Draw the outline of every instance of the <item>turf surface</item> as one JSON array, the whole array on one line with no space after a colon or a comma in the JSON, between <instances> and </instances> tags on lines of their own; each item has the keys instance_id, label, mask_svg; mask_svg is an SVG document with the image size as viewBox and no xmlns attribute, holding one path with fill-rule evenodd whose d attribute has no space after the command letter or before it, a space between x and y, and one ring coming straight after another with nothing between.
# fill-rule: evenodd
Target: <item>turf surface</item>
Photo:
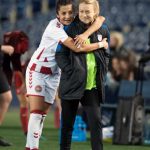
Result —
<instances>
[{"instance_id":1,"label":"turf surface","mask_svg":"<svg viewBox=\"0 0 150 150\"><path fill-rule=\"evenodd\" d=\"M19 118L19 110L17 109L11 109L7 114L4 122L0 128L0 136L4 137L9 141L13 143L13 145L9 147L4 147L0 146L0 150L24 150L25 142L25 137L21 130ZM40 140L40 150L59 150L59 137L58 139L59 132L58 130L54 128L53 121L53 112L50 112L45 122L45 126L43 132L43 136L44 138ZM150 146L129 146L113 145L109 143L104 143L104 150L150 150ZM90 142L89 137L87 141L88 142L73 142L72 146L72 150L91 150L90 147Z\"/></svg>"}]
</instances>

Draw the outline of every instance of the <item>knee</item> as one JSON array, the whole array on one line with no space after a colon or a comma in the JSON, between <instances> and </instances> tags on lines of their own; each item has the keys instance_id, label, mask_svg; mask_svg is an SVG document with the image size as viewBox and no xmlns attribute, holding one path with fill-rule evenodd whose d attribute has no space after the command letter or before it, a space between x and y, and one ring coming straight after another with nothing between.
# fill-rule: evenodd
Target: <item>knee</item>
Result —
<instances>
[{"instance_id":1,"label":"knee","mask_svg":"<svg viewBox=\"0 0 150 150\"><path fill-rule=\"evenodd\" d=\"M9 91L5 93L3 97L5 103L6 103L10 104L12 100L12 96L11 91Z\"/></svg>"},{"instance_id":2,"label":"knee","mask_svg":"<svg viewBox=\"0 0 150 150\"><path fill-rule=\"evenodd\" d=\"M94 111L91 113L90 114L88 117L88 119L91 123L93 127L94 125L97 126L98 124L98 127L101 123L101 115L100 111Z\"/></svg>"},{"instance_id":3,"label":"knee","mask_svg":"<svg viewBox=\"0 0 150 150\"><path fill-rule=\"evenodd\" d=\"M100 107L95 107L97 108L93 107L90 107L86 108L86 113L89 119L94 120L100 120L101 118L101 114Z\"/></svg>"},{"instance_id":4,"label":"knee","mask_svg":"<svg viewBox=\"0 0 150 150\"><path fill-rule=\"evenodd\" d=\"M12 98L13 98L11 92L8 99L9 104L10 102L11 104Z\"/></svg>"},{"instance_id":5,"label":"knee","mask_svg":"<svg viewBox=\"0 0 150 150\"><path fill-rule=\"evenodd\" d=\"M95 116L94 114L92 118L93 120L93 124L98 125L100 124L101 120L101 115L99 114L95 114Z\"/></svg>"}]
</instances>

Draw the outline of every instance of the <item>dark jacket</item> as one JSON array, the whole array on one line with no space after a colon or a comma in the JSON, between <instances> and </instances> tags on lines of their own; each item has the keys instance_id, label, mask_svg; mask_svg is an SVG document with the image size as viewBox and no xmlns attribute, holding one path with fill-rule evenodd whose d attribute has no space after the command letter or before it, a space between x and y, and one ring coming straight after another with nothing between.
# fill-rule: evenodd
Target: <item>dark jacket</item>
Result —
<instances>
[{"instance_id":1,"label":"dark jacket","mask_svg":"<svg viewBox=\"0 0 150 150\"><path fill-rule=\"evenodd\" d=\"M1 49L1 44L0 47L0 68L2 68L3 60L3 53Z\"/></svg>"},{"instance_id":2,"label":"dark jacket","mask_svg":"<svg viewBox=\"0 0 150 150\"><path fill-rule=\"evenodd\" d=\"M81 99L84 93L86 84L87 76L86 53L76 53L61 44L57 47L56 56L56 61L61 69L62 72L60 81L59 90L59 95L61 99L71 100L76 99ZM104 99L104 88L105 76L107 71L108 61L108 54L105 50L99 49L95 51L94 51L97 67L96 81L98 92L99 90L99 96L103 103ZM68 28L66 32L69 36L73 38L77 35L81 34L82 33L87 29L85 24L84 24L77 19L68 27ZM107 27L103 25L100 29L89 37L92 44L93 43L98 42L98 35L102 35L102 38L108 38L109 40L109 33Z\"/></svg>"}]
</instances>

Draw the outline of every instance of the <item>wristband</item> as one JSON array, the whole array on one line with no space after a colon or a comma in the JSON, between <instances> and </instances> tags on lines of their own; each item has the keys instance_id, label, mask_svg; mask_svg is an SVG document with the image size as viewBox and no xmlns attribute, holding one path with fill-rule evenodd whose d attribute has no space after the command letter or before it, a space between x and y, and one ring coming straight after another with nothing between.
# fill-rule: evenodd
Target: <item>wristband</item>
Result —
<instances>
[{"instance_id":1,"label":"wristband","mask_svg":"<svg viewBox=\"0 0 150 150\"><path fill-rule=\"evenodd\" d=\"M99 48L103 48L104 46L103 42L98 42L98 44Z\"/></svg>"}]
</instances>

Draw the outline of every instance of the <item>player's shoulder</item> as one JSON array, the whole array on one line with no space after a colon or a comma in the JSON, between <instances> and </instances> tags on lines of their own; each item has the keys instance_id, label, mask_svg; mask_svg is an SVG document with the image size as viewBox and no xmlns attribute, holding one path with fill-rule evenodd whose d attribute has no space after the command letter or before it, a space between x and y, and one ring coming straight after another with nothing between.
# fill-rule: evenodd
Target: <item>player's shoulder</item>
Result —
<instances>
[{"instance_id":1,"label":"player's shoulder","mask_svg":"<svg viewBox=\"0 0 150 150\"><path fill-rule=\"evenodd\" d=\"M54 19L49 22L49 25L50 27L59 28L57 29L62 28L64 27L59 21L56 17L55 19Z\"/></svg>"},{"instance_id":2,"label":"player's shoulder","mask_svg":"<svg viewBox=\"0 0 150 150\"><path fill-rule=\"evenodd\" d=\"M106 35L110 34L110 32L107 24L105 23L104 22L100 28L99 28L98 32L103 33L101 34Z\"/></svg>"},{"instance_id":3,"label":"player's shoulder","mask_svg":"<svg viewBox=\"0 0 150 150\"><path fill-rule=\"evenodd\" d=\"M103 23L100 29L107 30L109 30L108 25L105 23Z\"/></svg>"},{"instance_id":4,"label":"player's shoulder","mask_svg":"<svg viewBox=\"0 0 150 150\"><path fill-rule=\"evenodd\" d=\"M46 33L55 33L55 32L63 29L62 24L61 25L57 18L56 18L52 20L48 23L48 24L44 32L44 33L48 34Z\"/></svg>"}]
</instances>

